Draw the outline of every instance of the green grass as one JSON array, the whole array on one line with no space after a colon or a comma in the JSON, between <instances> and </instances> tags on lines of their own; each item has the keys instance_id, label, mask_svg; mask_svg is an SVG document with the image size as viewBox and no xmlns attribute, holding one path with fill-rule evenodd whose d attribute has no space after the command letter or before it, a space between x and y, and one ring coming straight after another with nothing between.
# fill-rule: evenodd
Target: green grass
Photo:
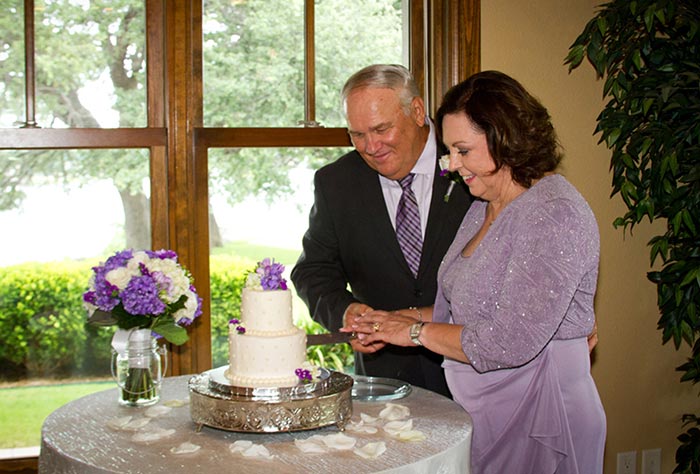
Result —
<instances>
[{"instance_id":1,"label":"green grass","mask_svg":"<svg viewBox=\"0 0 700 474\"><path fill-rule=\"evenodd\" d=\"M55 410L70 401L95 392L115 387L115 383L111 381L104 382L72 383L35 386L0 388L0 449L39 446L41 441L41 427L46 417Z\"/></svg>"},{"instance_id":2,"label":"green grass","mask_svg":"<svg viewBox=\"0 0 700 474\"><path fill-rule=\"evenodd\" d=\"M248 258L256 262L268 257L274 258L276 261L284 264L287 270L291 270L298 258L301 252L300 250L271 247L262 245L258 245L244 241L236 241L232 242L228 242L221 247L211 248L211 255L235 255L241 257ZM299 243L301 247L301 240Z\"/></svg>"}]
</instances>

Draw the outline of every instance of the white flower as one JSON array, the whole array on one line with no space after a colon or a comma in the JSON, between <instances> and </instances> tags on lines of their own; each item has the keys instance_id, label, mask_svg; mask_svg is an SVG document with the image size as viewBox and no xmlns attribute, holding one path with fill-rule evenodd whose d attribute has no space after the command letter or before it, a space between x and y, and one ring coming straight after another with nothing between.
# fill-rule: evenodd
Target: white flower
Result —
<instances>
[{"instance_id":1,"label":"white flower","mask_svg":"<svg viewBox=\"0 0 700 474\"><path fill-rule=\"evenodd\" d=\"M447 170L449 167L450 154L447 154L446 155L442 155L439 160L440 168L443 170Z\"/></svg>"},{"instance_id":2,"label":"white flower","mask_svg":"<svg viewBox=\"0 0 700 474\"><path fill-rule=\"evenodd\" d=\"M184 318L192 320L195 313L198 307L197 297L194 292L188 289L184 294L188 297L183 308L173 313L173 317L176 323Z\"/></svg>"},{"instance_id":3,"label":"white flower","mask_svg":"<svg viewBox=\"0 0 700 474\"><path fill-rule=\"evenodd\" d=\"M245 286L245 287L257 290L262 290L262 287L260 275L254 272L252 272L247 275Z\"/></svg>"},{"instance_id":4,"label":"white flower","mask_svg":"<svg viewBox=\"0 0 700 474\"><path fill-rule=\"evenodd\" d=\"M135 269L127 267L120 267L112 270L107 273L105 277L108 282L116 286L120 290L124 290L130 281L134 276L141 275L137 268Z\"/></svg>"}]
</instances>

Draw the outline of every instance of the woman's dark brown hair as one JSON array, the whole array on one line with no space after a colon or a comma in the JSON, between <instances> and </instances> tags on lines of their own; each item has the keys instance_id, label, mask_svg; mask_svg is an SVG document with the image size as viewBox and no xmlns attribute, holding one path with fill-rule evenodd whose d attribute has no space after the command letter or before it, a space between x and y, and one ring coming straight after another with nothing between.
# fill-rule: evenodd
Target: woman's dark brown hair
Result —
<instances>
[{"instance_id":1,"label":"woman's dark brown hair","mask_svg":"<svg viewBox=\"0 0 700 474\"><path fill-rule=\"evenodd\" d=\"M561 159L558 141L548 112L540 102L526 91L520 83L507 75L497 71L484 71L473 75L463 82L451 88L444 97L436 118L438 132L442 130L444 115L465 114L478 129L485 134L489 151L496 165L496 171L506 165L511 171L514 181L529 189L533 181L556 169Z\"/></svg>"}]
</instances>

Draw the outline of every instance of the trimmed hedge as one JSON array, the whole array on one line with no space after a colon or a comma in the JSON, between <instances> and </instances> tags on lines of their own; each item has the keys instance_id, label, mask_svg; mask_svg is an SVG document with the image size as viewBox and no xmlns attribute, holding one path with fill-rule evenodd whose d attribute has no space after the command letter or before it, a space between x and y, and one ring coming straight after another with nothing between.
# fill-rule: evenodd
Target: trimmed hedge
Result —
<instances>
[{"instance_id":1,"label":"trimmed hedge","mask_svg":"<svg viewBox=\"0 0 700 474\"><path fill-rule=\"evenodd\" d=\"M77 262L30 263L0 268L0 372L0 378L8 379L107 375L111 362L111 340L115 327L98 327L86 324L86 315L82 303L82 294L86 290L91 273L91 267L97 264L97 260ZM240 297L246 274L256 263L249 259L218 255L211 258L211 304L212 352L213 368L228 364L228 320L240 316ZM313 362L338 371L352 364L352 352L347 344L331 346L321 346L310 349L309 357ZM305 307L296 309L297 324L309 333L322 332L322 328L308 317Z\"/></svg>"}]
</instances>

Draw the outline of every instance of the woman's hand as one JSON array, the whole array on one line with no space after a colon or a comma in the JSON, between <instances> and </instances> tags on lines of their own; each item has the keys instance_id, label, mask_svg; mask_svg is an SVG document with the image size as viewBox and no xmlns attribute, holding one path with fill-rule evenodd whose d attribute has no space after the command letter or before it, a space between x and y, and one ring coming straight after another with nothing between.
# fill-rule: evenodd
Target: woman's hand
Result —
<instances>
[{"instance_id":1,"label":"woman's hand","mask_svg":"<svg viewBox=\"0 0 700 474\"><path fill-rule=\"evenodd\" d=\"M416 309L408 309L391 312L376 310L366 312L356 319L355 323L341 330L349 332L354 331L357 335L357 343L368 349L363 352L375 352L379 346L383 347L387 344L411 347L416 347L410 337L410 327L419 321ZM468 357L464 354L461 344L461 338L462 326L449 323L432 323L432 308L421 308L426 311L420 313L424 318L425 324L422 329L420 339L425 348L434 352L462 362L469 363Z\"/></svg>"},{"instance_id":2,"label":"woman's hand","mask_svg":"<svg viewBox=\"0 0 700 474\"><path fill-rule=\"evenodd\" d=\"M399 346L415 346L409 337L410 326L416 323L417 319L412 316L408 316L397 311L391 312L376 310L365 313L356 319L351 328L357 333L359 342L366 346L378 343L387 343Z\"/></svg>"}]
</instances>

